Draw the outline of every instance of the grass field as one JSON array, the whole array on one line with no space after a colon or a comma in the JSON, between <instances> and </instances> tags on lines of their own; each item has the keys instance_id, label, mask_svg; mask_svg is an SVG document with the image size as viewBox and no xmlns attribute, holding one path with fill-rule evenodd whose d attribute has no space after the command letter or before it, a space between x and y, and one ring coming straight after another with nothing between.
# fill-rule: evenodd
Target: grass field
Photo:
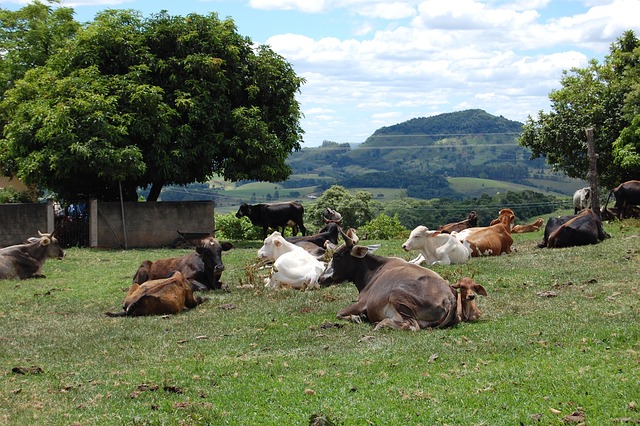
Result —
<instances>
[{"instance_id":1,"label":"grass field","mask_svg":"<svg viewBox=\"0 0 640 426\"><path fill-rule=\"evenodd\" d=\"M132 276L141 260L179 255L189 251L168 249L115 251L70 248L64 261L47 261L44 280L0 281L0 425L191 425L208 424L253 425L306 425L314 415L340 425L605 425L640 423L640 221L626 221L605 225L612 237L597 245L562 249L538 249L541 233L514 235L516 252L502 257L475 258L462 265L432 267L450 281L470 275L487 289L489 296L478 301L483 319L449 329L408 332L389 330L373 331L369 325L337 321L334 314L358 297L351 282L307 292L266 290L252 265L261 242L234 242L236 247L223 255L226 267L223 278L232 291L207 293L208 301L191 311L169 317L109 318L103 312L118 310ZM413 258L400 249L402 241L363 241L382 244L378 254Z\"/></svg>"}]
</instances>

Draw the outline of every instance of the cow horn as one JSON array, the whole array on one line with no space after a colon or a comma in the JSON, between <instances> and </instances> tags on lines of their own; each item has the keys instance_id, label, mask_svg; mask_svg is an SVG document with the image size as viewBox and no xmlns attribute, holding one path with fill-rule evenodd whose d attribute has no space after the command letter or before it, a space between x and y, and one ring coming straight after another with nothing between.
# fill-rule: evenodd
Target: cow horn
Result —
<instances>
[{"instance_id":1,"label":"cow horn","mask_svg":"<svg viewBox=\"0 0 640 426\"><path fill-rule=\"evenodd\" d=\"M340 228L340 232L347 246L353 246L355 245L353 240Z\"/></svg>"}]
</instances>

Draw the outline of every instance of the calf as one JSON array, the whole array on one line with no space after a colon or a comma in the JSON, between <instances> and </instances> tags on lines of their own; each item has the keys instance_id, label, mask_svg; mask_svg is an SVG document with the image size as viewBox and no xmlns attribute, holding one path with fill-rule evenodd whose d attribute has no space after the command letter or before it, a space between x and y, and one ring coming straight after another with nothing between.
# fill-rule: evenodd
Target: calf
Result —
<instances>
[{"instance_id":1,"label":"calf","mask_svg":"<svg viewBox=\"0 0 640 426\"><path fill-rule=\"evenodd\" d=\"M180 271L185 278L190 282L194 290L201 291L219 289L226 287L220 280L225 267L222 261L222 251L227 251L234 247L230 242L220 243L214 236L202 240L193 252L179 257L165 258L154 261L144 260L133 277L133 282L141 284L149 280L165 278L175 271Z\"/></svg>"},{"instance_id":2,"label":"calf","mask_svg":"<svg viewBox=\"0 0 640 426\"><path fill-rule=\"evenodd\" d=\"M417 250L421 253L417 258L413 259L410 263L418 264L425 262L429 265L440 263L446 265L453 263L465 263L470 257L470 252L461 242L451 235L437 231L430 231L426 226L417 226L411 233L409 237L402 247L404 251Z\"/></svg>"},{"instance_id":3,"label":"calf","mask_svg":"<svg viewBox=\"0 0 640 426\"><path fill-rule=\"evenodd\" d=\"M455 284L451 286L457 298L457 307L458 321L470 322L478 320L481 315L481 311L478 309L476 301L476 295L487 296L487 292L483 286L475 283L472 279L465 277Z\"/></svg>"},{"instance_id":4,"label":"calf","mask_svg":"<svg viewBox=\"0 0 640 426\"><path fill-rule=\"evenodd\" d=\"M265 287L275 289L282 285L286 285L296 289L310 289L319 287L318 280L325 268L324 264L311 254L301 247L286 241L279 232L275 231L268 237L264 241L263 245L258 252L258 259L269 261L274 261L271 272L271 276L265 280Z\"/></svg>"},{"instance_id":5,"label":"calf","mask_svg":"<svg viewBox=\"0 0 640 426\"><path fill-rule=\"evenodd\" d=\"M364 320L374 325L376 330L385 327L403 330L416 330L435 327L443 328L455 325L457 321L457 300L447 281L435 272L395 257L382 257L370 253L367 247L357 246L346 237L346 243L337 248L327 268L320 278L321 285L350 281L354 283L359 293L357 302L339 311L337 318L358 323Z\"/></svg>"},{"instance_id":6,"label":"calf","mask_svg":"<svg viewBox=\"0 0 640 426\"><path fill-rule=\"evenodd\" d=\"M468 248L471 252L471 257L486 256L496 256L511 253L513 241L511 234L501 222L487 227L479 227L469 228L459 232L452 234Z\"/></svg>"},{"instance_id":7,"label":"calf","mask_svg":"<svg viewBox=\"0 0 640 426\"><path fill-rule=\"evenodd\" d=\"M525 233L538 231L542 226L544 222L542 218L538 218L537 220L532 223L524 225L514 225L513 230L512 228L511 233Z\"/></svg>"},{"instance_id":8,"label":"calf","mask_svg":"<svg viewBox=\"0 0 640 426\"><path fill-rule=\"evenodd\" d=\"M0 279L17 279L44 278L43 270L44 264L47 258L56 258L60 260L65 256L65 252L60 246L58 241L54 234L42 233L39 232L39 237L33 237L29 238L27 243L15 245L0 249Z\"/></svg>"},{"instance_id":9,"label":"calf","mask_svg":"<svg viewBox=\"0 0 640 426\"><path fill-rule=\"evenodd\" d=\"M509 232L511 232L515 222L515 215L512 210L508 208L504 208L499 211L498 217L490 222L490 225L494 225L498 223L502 223Z\"/></svg>"},{"instance_id":10,"label":"calf","mask_svg":"<svg viewBox=\"0 0 640 426\"><path fill-rule=\"evenodd\" d=\"M194 308L205 300L200 297L194 296L193 290L190 284L187 280L179 271L175 271L170 277L161 279L147 281L141 284L134 282L130 288L128 293L123 302L123 311L115 313L107 312L106 315L114 317L176 314L186 309Z\"/></svg>"}]
</instances>

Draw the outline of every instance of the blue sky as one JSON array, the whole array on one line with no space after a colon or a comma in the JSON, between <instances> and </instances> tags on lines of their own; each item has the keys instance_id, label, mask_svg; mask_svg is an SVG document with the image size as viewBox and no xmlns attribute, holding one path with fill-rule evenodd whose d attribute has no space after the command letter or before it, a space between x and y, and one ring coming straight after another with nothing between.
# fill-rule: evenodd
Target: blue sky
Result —
<instances>
[{"instance_id":1,"label":"blue sky","mask_svg":"<svg viewBox=\"0 0 640 426\"><path fill-rule=\"evenodd\" d=\"M304 146L318 146L325 140L356 143L363 141L380 127L393 125L410 119L475 108L523 122L541 110L550 111L548 93L558 87L563 70L585 66L592 57L602 62L612 42L626 30L632 29L640 37L640 0L305 0L63 0L62 5L74 8L77 21L91 21L98 11L110 8L129 8L139 10L146 16L164 9L172 15L203 14L215 11L221 18L232 17L241 33L257 43L265 43L291 63L298 75L307 79L298 97L303 111ZM0 1L0 7L11 9L22 7L27 1Z\"/></svg>"}]
</instances>

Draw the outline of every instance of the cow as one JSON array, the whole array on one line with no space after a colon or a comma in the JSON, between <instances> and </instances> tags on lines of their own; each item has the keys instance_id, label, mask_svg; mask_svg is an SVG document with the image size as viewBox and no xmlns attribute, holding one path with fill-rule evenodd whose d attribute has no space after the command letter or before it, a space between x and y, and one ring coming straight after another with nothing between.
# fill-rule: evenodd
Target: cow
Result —
<instances>
[{"instance_id":1,"label":"cow","mask_svg":"<svg viewBox=\"0 0 640 426\"><path fill-rule=\"evenodd\" d=\"M468 228L459 232L452 233L452 235L464 244L471 252L471 257L486 256L496 256L511 253L513 241L511 234L501 222L487 227L478 227Z\"/></svg>"},{"instance_id":2,"label":"cow","mask_svg":"<svg viewBox=\"0 0 640 426\"><path fill-rule=\"evenodd\" d=\"M612 194L616 198L615 208L617 211L617 216L620 221L624 217L624 213L627 207L640 205L640 180L630 180L619 185L610 191L605 207L606 207Z\"/></svg>"},{"instance_id":3,"label":"cow","mask_svg":"<svg viewBox=\"0 0 640 426\"><path fill-rule=\"evenodd\" d=\"M176 314L184 310L193 308L204 302L205 299L194 295L192 287L188 280L179 271L175 271L170 277L147 281L141 284L134 282L131 286L123 303L123 310L116 313L108 312L105 314L112 317L129 316L136 316L159 315Z\"/></svg>"},{"instance_id":4,"label":"cow","mask_svg":"<svg viewBox=\"0 0 640 426\"><path fill-rule=\"evenodd\" d=\"M267 237L269 227L277 230L280 226L284 234L284 227L292 227L293 235L297 235L300 229L303 235L306 235L306 229L303 223L304 209L300 203L296 202L281 202L279 203L265 203L252 205L244 203L240 206L236 214L236 218L248 217L254 226L262 226L263 230L263 238Z\"/></svg>"},{"instance_id":5,"label":"cow","mask_svg":"<svg viewBox=\"0 0 640 426\"><path fill-rule=\"evenodd\" d=\"M0 279L17 279L44 278L43 269L46 259L51 258L63 259L65 255L64 251L60 246L54 232L50 233L44 233L38 232L39 237L30 237L26 243L11 246L0 249Z\"/></svg>"},{"instance_id":6,"label":"cow","mask_svg":"<svg viewBox=\"0 0 640 426\"><path fill-rule=\"evenodd\" d=\"M378 330L385 327L396 329L417 331L418 329L451 327L457 323L457 302L456 297L448 282L434 271L408 262L400 258L378 256L370 253L367 247L356 245L346 237L345 243L337 248L325 271L320 278L320 284L324 286L334 283L349 281L354 283L359 293L357 302L337 312L337 318L357 323L368 321Z\"/></svg>"},{"instance_id":7,"label":"cow","mask_svg":"<svg viewBox=\"0 0 640 426\"><path fill-rule=\"evenodd\" d=\"M512 209L507 208L503 208L498 212L498 217L490 222L490 225L494 225L498 223L502 223L506 228L510 232L511 232L515 222L515 215Z\"/></svg>"},{"instance_id":8,"label":"cow","mask_svg":"<svg viewBox=\"0 0 640 426\"><path fill-rule=\"evenodd\" d=\"M282 236L279 231L274 231L271 235L264 240L264 245L258 250L258 258L263 261L274 261L271 271L270 277L265 279L265 287L272 289L276 289L283 285L302 290L317 288L319 287L318 280L325 268L325 264L301 247L287 241Z\"/></svg>"},{"instance_id":9,"label":"cow","mask_svg":"<svg viewBox=\"0 0 640 426\"><path fill-rule=\"evenodd\" d=\"M478 223L478 216L475 211L471 211L466 219L462 221L454 223L451 223L438 227L437 230L447 233L458 232L471 227L477 227Z\"/></svg>"},{"instance_id":10,"label":"cow","mask_svg":"<svg viewBox=\"0 0 640 426\"><path fill-rule=\"evenodd\" d=\"M591 206L591 187L585 187L575 191L573 197L574 214L576 214L580 211L586 208Z\"/></svg>"},{"instance_id":11,"label":"cow","mask_svg":"<svg viewBox=\"0 0 640 426\"><path fill-rule=\"evenodd\" d=\"M581 211L578 215L568 216L564 216L557 218L550 218L547 222L544 233L543 242L537 246L541 248L547 247L550 248L570 247L575 246L595 244L609 237L603 228L601 219L589 208Z\"/></svg>"},{"instance_id":12,"label":"cow","mask_svg":"<svg viewBox=\"0 0 640 426\"><path fill-rule=\"evenodd\" d=\"M191 285L194 291L203 291L227 288L220 280L224 267L222 260L222 252L232 249L233 245L228 242L221 243L214 237L209 237L202 240L194 252L178 257L164 258L153 261L146 260L142 262L133 278L133 283L141 284L147 281L165 278L175 271L180 271L184 277Z\"/></svg>"},{"instance_id":13,"label":"cow","mask_svg":"<svg viewBox=\"0 0 640 426\"><path fill-rule=\"evenodd\" d=\"M296 244L303 242L310 242L320 247L324 247L327 240L337 245L340 232L340 227L337 223L329 222L323 227L319 233L313 235L303 236L296 236L286 237L285 239L289 242Z\"/></svg>"},{"instance_id":14,"label":"cow","mask_svg":"<svg viewBox=\"0 0 640 426\"><path fill-rule=\"evenodd\" d=\"M468 322L478 320L481 315L481 311L477 308L476 295L487 296L487 292L483 286L476 283L470 278L465 277L455 284L451 285L457 298L457 306L458 322Z\"/></svg>"},{"instance_id":15,"label":"cow","mask_svg":"<svg viewBox=\"0 0 640 426\"><path fill-rule=\"evenodd\" d=\"M328 207L325 207L322 214L322 219L325 224L331 223L335 223L339 225L341 225L342 219L342 215L338 212Z\"/></svg>"},{"instance_id":16,"label":"cow","mask_svg":"<svg viewBox=\"0 0 640 426\"><path fill-rule=\"evenodd\" d=\"M471 253L462 243L450 234L444 233L440 231L431 231L425 226L418 226L411 232L409 237L402 246L404 251L416 250L420 251L420 255L416 258L410 261L410 263L420 264L425 261L427 265L440 264L448 265L454 263L465 263L470 257Z\"/></svg>"},{"instance_id":17,"label":"cow","mask_svg":"<svg viewBox=\"0 0 640 426\"><path fill-rule=\"evenodd\" d=\"M544 223L544 221L542 218L538 218L537 220L532 223L523 225L514 225L513 229L511 231L512 235L514 232L515 234L533 232L537 231L541 228Z\"/></svg>"}]
</instances>

